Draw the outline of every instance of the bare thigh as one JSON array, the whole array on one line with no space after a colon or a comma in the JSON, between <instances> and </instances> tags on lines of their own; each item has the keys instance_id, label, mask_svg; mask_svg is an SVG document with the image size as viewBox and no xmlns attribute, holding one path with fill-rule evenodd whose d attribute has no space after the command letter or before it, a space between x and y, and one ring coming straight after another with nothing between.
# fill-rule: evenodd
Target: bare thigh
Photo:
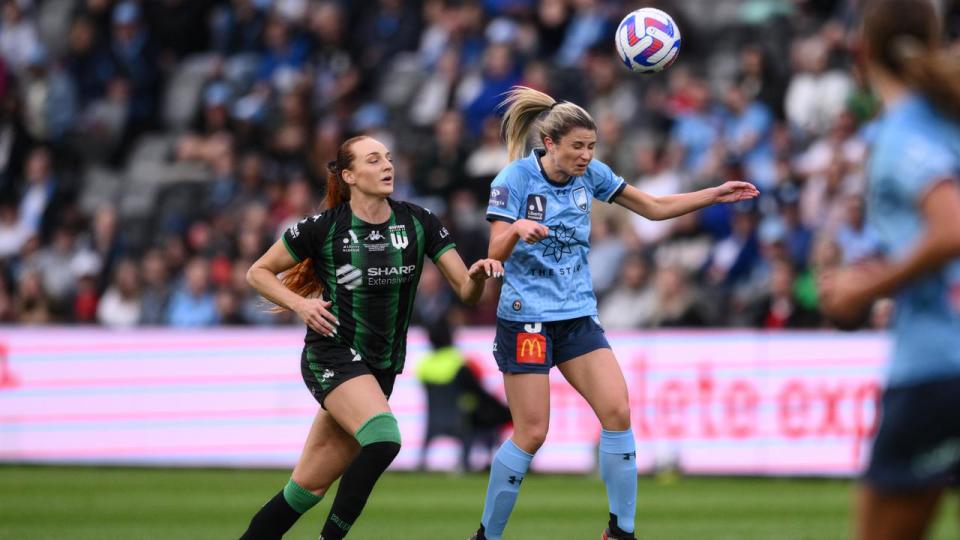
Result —
<instances>
[{"instance_id":1,"label":"bare thigh","mask_svg":"<svg viewBox=\"0 0 960 540\"><path fill-rule=\"evenodd\" d=\"M588 403L594 411L604 429L615 431L624 431L630 427L630 414L627 387L621 370L612 351L608 349L598 349L588 353L559 364L558 368L567 380Z\"/></svg>"},{"instance_id":2,"label":"bare thigh","mask_svg":"<svg viewBox=\"0 0 960 540\"><path fill-rule=\"evenodd\" d=\"M523 450L531 454L535 453L544 442L549 427L549 378L547 374L508 374L503 375L507 398L514 425L513 442Z\"/></svg>"},{"instance_id":3,"label":"bare thigh","mask_svg":"<svg viewBox=\"0 0 960 540\"><path fill-rule=\"evenodd\" d=\"M320 410L314 420L299 460L292 475L295 482L321 496L354 459L359 449L359 444L353 436L366 420L375 415L390 411L386 398L373 375L364 375L346 381L332 391L326 398L324 403L327 410Z\"/></svg>"}]
</instances>

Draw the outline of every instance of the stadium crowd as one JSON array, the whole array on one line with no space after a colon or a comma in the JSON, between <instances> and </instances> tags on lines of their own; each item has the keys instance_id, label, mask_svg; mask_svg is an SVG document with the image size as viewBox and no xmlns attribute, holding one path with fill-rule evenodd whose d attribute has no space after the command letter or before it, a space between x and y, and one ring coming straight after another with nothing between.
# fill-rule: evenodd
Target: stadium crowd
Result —
<instances>
[{"instance_id":1,"label":"stadium crowd","mask_svg":"<svg viewBox=\"0 0 960 540\"><path fill-rule=\"evenodd\" d=\"M467 264L485 255L488 226L484 218L490 180L507 163L496 106L511 85L524 84L585 106L601 126L597 156L639 189L658 195L697 189L731 179L748 179L763 191L757 203L718 206L669 222L635 219L617 207L595 203L590 266L606 328L703 327L809 328L825 325L817 310L815 275L823 267L876 254L877 240L863 219L864 163L878 101L866 90L851 47L858 0L442 0L353 2L324 0L3 0L0 15L0 324L94 323L112 327L293 323L292 317L271 314L243 278L249 265L292 223L322 208L326 164L343 138L369 132L394 150L398 198L424 204L445 219ZM613 31L623 14L641 5L660 7L675 16L684 35L680 61L663 74L642 77L626 71L613 51ZM457 306L438 272L431 267L423 276L416 319L426 323L453 310L458 324L493 324L496 290L470 311ZM960 11L955 1L947 18L957 48ZM877 309L872 324L882 325L890 308Z\"/></svg>"}]
</instances>

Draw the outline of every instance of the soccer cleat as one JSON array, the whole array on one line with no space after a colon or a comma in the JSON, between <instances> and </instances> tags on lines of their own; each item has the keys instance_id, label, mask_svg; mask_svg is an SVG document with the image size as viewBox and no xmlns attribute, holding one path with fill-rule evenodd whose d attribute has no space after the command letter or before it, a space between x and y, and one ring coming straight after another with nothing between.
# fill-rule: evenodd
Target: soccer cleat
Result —
<instances>
[{"instance_id":1,"label":"soccer cleat","mask_svg":"<svg viewBox=\"0 0 960 540\"><path fill-rule=\"evenodd\" d=\"M602 533L601 540L637 540L633 533L629 533L621 530L616 523L616 518L614 514L610 514L608 526Z\"/></svg>"},{"instance_id":2,"label":"soccer cleat","mask_svg":"<svg viewBox=\"0 0 960 540\"><path fill-rule=\"evenodd\" d=\"M485 530L483 525L481 524L479 529L478 530L475 534L471 536L469 540L486 540L486 538L484 532Z\"/></svg>"}]
</instances>

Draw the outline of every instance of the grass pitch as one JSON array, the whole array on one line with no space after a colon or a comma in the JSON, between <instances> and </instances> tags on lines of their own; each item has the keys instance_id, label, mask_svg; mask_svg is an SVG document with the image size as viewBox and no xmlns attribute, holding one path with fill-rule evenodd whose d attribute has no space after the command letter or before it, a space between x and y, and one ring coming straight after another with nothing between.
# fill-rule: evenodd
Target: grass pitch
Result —
<instances>
[{"instance_id":1,"label":"grass pitch","mask_svg":"<svg viewBox=\"0 0 960 540\"><path fill-rule=\"evenodd\" d=\"M133 539L238 539L255 510L284 485L290 473L276 470L209 470L0 466L0 538L40 540ZM843 481L711 478L683 478L670 485L641 477L638 492L638 539L786 540L840 540L848 537L852 483ZM484 475L450 476L442 474L390 473L382 478L366 509L348 538L359 540L464 540L475 530L482 510L486 479ZM597 540L607 514L603 484L596 477L529 474L505 535L506 540ZM333 498L332 494L300 520L285 538L307 540L316 539ZM933 539L957 538L956 497L951 496L942 507Z\"/></svg>"}]
</instances>

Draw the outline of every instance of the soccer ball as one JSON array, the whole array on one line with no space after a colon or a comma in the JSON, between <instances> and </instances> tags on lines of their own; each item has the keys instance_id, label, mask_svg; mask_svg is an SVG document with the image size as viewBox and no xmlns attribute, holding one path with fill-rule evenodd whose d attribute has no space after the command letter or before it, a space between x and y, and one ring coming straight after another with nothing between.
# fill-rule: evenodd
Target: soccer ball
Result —
<instances>
[{"instance_id":1,"label":"soccer ball","mask_svg":"<svg viewBox=\"0 0 960 540\"><path fill-rule=\"evenodd\" d=\"M666 69L677 59L682 41L679 29L671 16L663 11L653 8L642 8L628 14L618 26L615 38L616 48L623 63L631 70L638 73L654 73Z\"/></svg>"}]
</instances>

